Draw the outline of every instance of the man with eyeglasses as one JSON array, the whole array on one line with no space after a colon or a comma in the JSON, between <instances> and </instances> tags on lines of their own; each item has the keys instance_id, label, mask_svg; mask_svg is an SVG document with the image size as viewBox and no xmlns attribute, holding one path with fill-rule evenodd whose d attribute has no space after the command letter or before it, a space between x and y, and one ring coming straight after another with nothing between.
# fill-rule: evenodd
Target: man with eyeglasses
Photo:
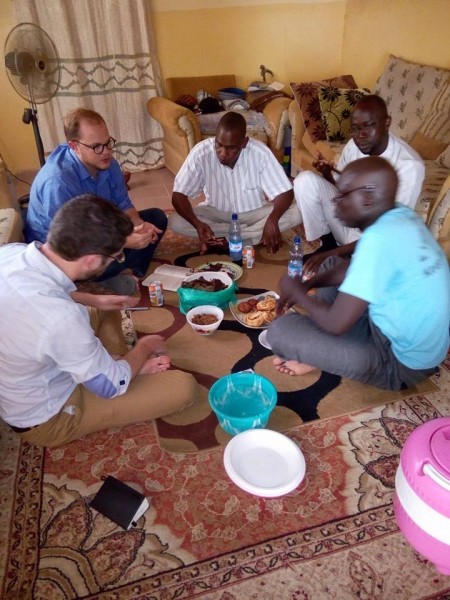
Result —
<instances>
[{"instance_id":1,"label":"man with eyeglasses","mask_svg":"<svg viewBox=\"0 0 450 600\"><path fill-rule=\"evenodd\" d=\"M280 297L277 308L280 315L268 328L267 339L275 355L273 362L279 372L291 375L302 375L317 369L384 389L399 390L414 386L435 372L437 367L445 357L449 348L450 304L450 272L446 256L420 217L412 209L396 203L398 177L393 167L383 158L373 156L354 161L345 167L337 183L334 201L336 216L348 227L359 228L363 233L350 260L334 256L328 257L317 274L305 282L284 276L279 285ZM302 312L284 312L295 305L302 308ZM311 298L307 292L313 288L317 289L317 297Z\"/></svg>"},{"instance_id":2,"label":"man with eyeglasses","mask_svg":"<svg viewBox=\"0 0 450 600\"><path fill-rule=\"evenodd\" d=\"M95 314L99 319L91 326L87 308L74 300L75 282L99 276L114 261L120 261L124 245L133 230L133 223L125 213L108 200L86 194L67 201L54 216L45 244L37 241L27 244L8 244L0 248L0 323L2 342L0 346L0 417L25 441L38 446L58 446L88 434L114 427L124 426L177 412L193 402L198 392L194 376L171 368L163 337L157 335L144 335L130 351L126 347L121 329L120 312L113 310ZM138 300L121 298L131 305Z\"/></svg>"},{"instance_id":3,"label":"man with eyeglasses","mask_svg":"<svg viewBox=\"0 0 450 600\"><path fill-rule=\"evenodd\" d=\"M136 286L133 277L115 277L126 270L139 278L144 277L155 250L167 226L167 217L162 210L155 208L137 211L129 198L123 173L118 163L113 157L113 150L116 140L110 136L105 120L96 112L83 108L77 108L66 114L63 123L67 143L59 145L52 153L45 164L38 173L31 187L30 200L27 214L26 233L27 241L45 241L51 222L59 207L75 196L86 193L98 195L110 201L131 218L134 228L126 240L124 252L125 258L122 262L114 261L98 279L101 281L109 280L107 286L120 292Z\"/></svg>"},{"instance_id":4,"label":"man with eyeglasses","mask_svg":"<svg viewBox=\"0 0 450 600\"><path fill-rule=\"evenodd\" d=\"M400 138L389 131L391 120L384 100L376 95L366 95L361 98L354 108L351 119L351 138L344 148L336 168L319 153L318 159L312 164L319 174L309 171L304 171L297 176L294 182L294 194L302 216L307 241L312 241L321 238L322 245L316 253L305 256L305 271L309 274L313 273L328 255L350 256L361 233L358 229L345 226L335 217L332 199L336 194L335 185L340 173L350 162L368 156L380 156L388 161L396 170L399 180L396 202L414 209L420 194L425 174L424 164L419 154Z\"/></svg>"}]
</instances>

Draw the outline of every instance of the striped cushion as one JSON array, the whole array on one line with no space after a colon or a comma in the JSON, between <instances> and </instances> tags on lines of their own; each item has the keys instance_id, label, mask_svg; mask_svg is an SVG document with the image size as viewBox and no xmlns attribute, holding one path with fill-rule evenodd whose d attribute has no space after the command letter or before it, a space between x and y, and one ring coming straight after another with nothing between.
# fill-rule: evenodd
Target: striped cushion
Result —
<instances>
[{"instance_id":1,"label":"striped cushion","mask_svg":"<svg viewBox=\"0 0 450 600\"><path fill-rule=\"evenodd\" d=\"M411 145L424 159L436 159L441 152L450 144L450 75L447 82L434 99L431 105L430 110L416 133L411 140Z\"/></svg>"}]
</instances>

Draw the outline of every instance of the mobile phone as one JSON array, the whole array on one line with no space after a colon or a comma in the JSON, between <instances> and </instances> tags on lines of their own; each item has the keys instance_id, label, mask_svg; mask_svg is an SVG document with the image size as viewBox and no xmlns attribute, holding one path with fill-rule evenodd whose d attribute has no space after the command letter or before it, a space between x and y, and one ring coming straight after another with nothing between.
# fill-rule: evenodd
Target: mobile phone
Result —
<instances>
[{"instance_id":1,"label":"mobile phone","mask_svg":"<svg viewBox=\"0 0 450 600\"><path fill-rule=\"evenodd\" d=\"M226 237L217 237L219 238L215 238L215 240L207 241L206 243L207 245L216 246L222 246L224 247L228 245L228 241L227 241Z\"/></svg>"}]
</instances>

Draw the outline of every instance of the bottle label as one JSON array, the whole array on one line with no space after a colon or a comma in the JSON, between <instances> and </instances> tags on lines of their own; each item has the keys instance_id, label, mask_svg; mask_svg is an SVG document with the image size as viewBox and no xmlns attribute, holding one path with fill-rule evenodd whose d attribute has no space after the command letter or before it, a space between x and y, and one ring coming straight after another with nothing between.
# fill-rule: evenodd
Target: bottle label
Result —
<instances>
[{"instance_id":1,"label":"bottle label","mask_svg":"<svg viewBox=\"0 0 450 600\"><path fill-rule=\"evenodd\" d=\"M242 242L237 242L229 240L229 250L230 256L234 257L238 257L240 259L242 255Z\"/></svg>"},{"instance_id":2,"label":"bottle label","mask_svg":"<svg viewBox=\"0 0 450 600\"><path fill-rule=\"evenodd\" d=\"M293 278L297 277L301 279L302 273L302 265L299 261L299 263L295 263L293 264L289 263L288 266L288 277Z\"/></svg>"}]
</instances>

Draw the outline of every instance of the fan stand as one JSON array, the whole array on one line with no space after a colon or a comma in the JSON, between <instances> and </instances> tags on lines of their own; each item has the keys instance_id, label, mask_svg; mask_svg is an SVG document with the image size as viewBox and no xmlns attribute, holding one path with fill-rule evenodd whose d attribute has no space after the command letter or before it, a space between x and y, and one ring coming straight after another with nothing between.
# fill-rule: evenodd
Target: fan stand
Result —
<instances>
[{"instance_id":1,"label":"fan stand","mask_svg":"<svg viewBox=\"0 0 450 600\"><path fill-rule=\"evenodd\" d=\"M37 148L41 168L45 165L44 147L40 133L38 122L36 105L30 100L30 108L24 109L22 120L24 124L28 124L32 123L33 131ZM19 198L18 201L24 223L26 222L26 214L28 207L30 196L29 192ZM25 231L25 238L27 237Z\"/></svg>"},{"instance_id":2,"label":"fan stand","mask_svg":"<svg viewBox=\"0 0 450 600\"><path fill-rule=\"evenodd\" d=\"M32 123L33 131L37 148L40 164L41 167L44 166L45 162L44 150L42 140L40 133L38 124L37 111L36 107L30 101L30 108L24 109L23 117L22 118L23 123L27 124Z\"/></svg>"}]
</instances>

